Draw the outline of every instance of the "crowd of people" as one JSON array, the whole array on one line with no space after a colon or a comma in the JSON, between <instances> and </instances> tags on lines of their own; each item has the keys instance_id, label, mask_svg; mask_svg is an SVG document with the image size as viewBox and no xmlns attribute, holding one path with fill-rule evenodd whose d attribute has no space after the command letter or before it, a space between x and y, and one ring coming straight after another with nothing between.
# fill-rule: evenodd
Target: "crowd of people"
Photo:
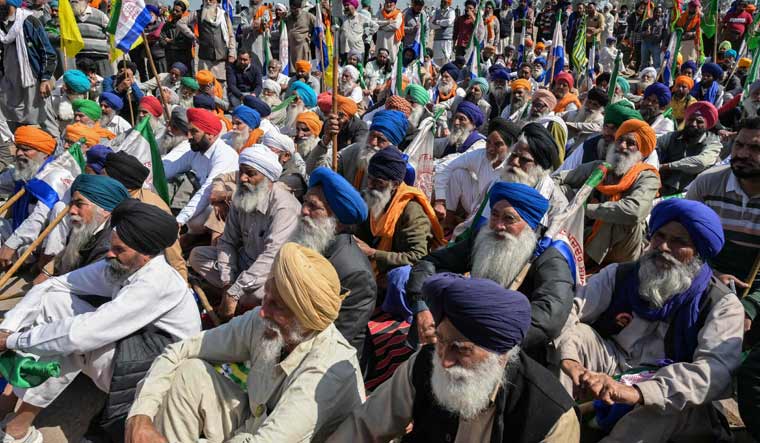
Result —
<instances>
[{"instance_id":1,"label":"crowd of people","mask_svg":"<svg viewBox=\"0 0 760 443\"><path fill-rule=\"evenodd\" d=\"M144 40L117 61L112 58L108 15L119 2L68 0L85 45L75 56L63 50L58 0L0 0L0 191L9 200L0 223L0 269L13 273L18 260L33 283L0 323L0 350L60 363L60 375L28 386L7 385L0 396L2 443L42 443L39 416L48 409L82 419L77 405L59 401L81 372L106 399L73 441L126 442L425 442L603 442L731 441L731 428L715 402L735 396L747 431L760 441L760 151L760 93L755 6L743 0L718 5L638 3L465 1L461 8L415 0L404 11L388 0L378 7L369 1L263 3L257 0L233 14L231 4L205 0L197 12L184 0L168 5L147 1ZM75 400L89 405L94 397L80 394Z\"/></svg>"}]
</instances>

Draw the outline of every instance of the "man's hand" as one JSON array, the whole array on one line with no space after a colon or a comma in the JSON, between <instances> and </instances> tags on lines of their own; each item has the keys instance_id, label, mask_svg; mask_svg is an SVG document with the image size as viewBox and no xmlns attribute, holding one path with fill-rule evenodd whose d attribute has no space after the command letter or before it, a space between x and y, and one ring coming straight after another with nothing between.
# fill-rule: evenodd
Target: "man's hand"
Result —
<instances>
[{"instance_id":1,"label":"man's hand","mask_svg":"<svg viewBox=\"0 0 760 443\"><path fill-rule=\"evenodd\" d=\"M377 250L371 247L366 243L357 237L353 236L359 248L367 257L372 258L373 258Z\"/></svg>"},{"instance_id":2,"label":"man's hand","mask_svg":"<svg viewBox=\"0 0 760 443\"><path fill-rule=\"evenodd\" d=\"M620 403L630 405L635 405L643 402L643 398L640 391L636 388L616 381L613 378L606 374L589 371L585 371L580 378L582 386L596 398L609 405L616 403Z\"/></svg>"},{"instance_id":3,"label":"man's hand","mask_svg":"<svg viewBox=\"0 0 760 443\"><path fill-rule=\"evenodd\" d=\"M0 269L6 269L11 266L13 257L16 251L4 245L0 250Z\"/></svg>"},{"instance_id":4,"label":"man's hand","mask_svg":"<svg viewBox=\"0 0 760 443\"><path fill-rule=\"evenodd\" d=\"M51 85L49 81L45 80L43 80L40 84L40 89L39 87L40 95L44 98L48 98L51 94Z\"/></svg>"},{"instance_id":5,"label":"man's hand","mask_svg":"<svg viewBox=\"0 0 760 443\"><path fill-rule=\"evenodd\" d=\"M7 331L0 331L0 352L5 352L7 349L7 339L11 334L11 332Z\"/></svg>"},{"instance_id":6,"label":"man's hand","mask_svg":"<svg viewBox=\"0 0 760 443\"><path fill-rule=\"evenodd\" d=\"M340 130L340 123L338 115L331 112L327 116L326 121L324 127L323 144L328 145L332 140L333 135L337 135ZM333 149L337 149L334 146Z\"/></svg>"},{"instance_id":7,"label":"man's hand","mask_svg":"<svg viewBox=\"0 0 760 443\"><path fill-rule=\"evenodd\" d=\"M730 274L723 274L718 272L714 272L715 276L724 284L727 286L730 286L732 280L737 288L745 289L749 287L749 285L735 276ZM2 257L0 254L0 260Z\"/></svg>"},{"instance_id":8,"label":"man's hand","mask_svg":"<svg viewBox=\"0 0 760 443\"><path fill-rule=\"evenodd\" d=\"M223 322L226 322L234 316L238 304L238 300L233 297L226 292L225 293L219 306L215 310Z\"/></svg>"},{"instance_id":9,"label":"man's hand","mask_svg":"<svg viewBox=\"0 0 760 443\"><path fill-rule=\"evenodd\" d=\"M426 310L427 311L422 311L416 314L415 317L419 339L421 345L430 344L435 344L437 340L435 332L435 323L432 315L430 311Z\"/></svg>"},{"instance_id":10,"label":"man's hand","mask_svg":"<svg viewBox=\"0 0 760 443\"><path fill-rule=\"evenodd\" d=\"M437 218L439 221L443 221L445 219L447 212L445 205L445 200L436 200L433 207L435 213Z\"/></svg>"},{"instance_id":11,"label":"man's hand","mask_svg":"<svg viewBox=\"0 0 760 443\"><path fill-rule=\"evenodd\" d=\"M168 440L158 432L150 417L143 415L137 415L128 419L126 423L125 438L125 443L168 443Z\"/></svg>"}]
</instances>

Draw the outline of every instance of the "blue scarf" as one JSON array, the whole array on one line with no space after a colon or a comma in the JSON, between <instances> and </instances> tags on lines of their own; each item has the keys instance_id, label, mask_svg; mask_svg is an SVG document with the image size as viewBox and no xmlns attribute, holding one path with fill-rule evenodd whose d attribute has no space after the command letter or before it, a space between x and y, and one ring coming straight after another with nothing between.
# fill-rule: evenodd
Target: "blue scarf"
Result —
<instances>
[{"instance_id":1,"label":"blue scarf","mask_svg":"<svg viewBox=\"0 0 760 443\"><path fill-rule=\"evenodd\" d=\"M462 144L457 150L458 153L463 153L467 151L473 144L480 140L485 140L486 138L476 130L473 131L465 140Z\"/></svg>"},{"instance_id":2,"label":"blue scarf","mask_svg":"<svg viewBox=\"0 0 760 443\"><path fill-rule=\"evenodd\" d=\"M699 100L707 101L714 104L718 94L719 90L719 86L717 81L713 79L713 81L707 92L704 96L702 94L701 81L695 85L690 94Z\"/></svg>"},{"instance_id":3,"label":"blue scarf","mask_svg":"<svg viewBox=\"0 0 760 443\"><path fill-rule=\"evenodd\" d=\"M19 180L14 182L14 187L13 196L23 188L27 188L26 191L23 196L18 199L12 206L12 226L14 231L25 221L29 214L29 206L37 196L28 189L27 183ZM54 156L49 156L35 174L35 176L40 173L49 162L53 160ZM31 182L34 178L30 180Z\"/></svg>"},{"instance_id":4,"label":"blue scarf","mask_svg":"<svg viewBox=\"0 0 760 443\"><path fill-rule=\"evenodd\" d=\"M691 286L685 291L671 297L662 308L654 308L639 296L638 264L629 274L621 287L616 287L609 306L596 322L594 327L605 328L610 332L617 333L613 331L616 318L620 313L633 313L649 321L665 321L672 319L674 343L673 350L674 355L666 355L667 358L677 362L691 362L698 343L699 327L698 323L700 303L710 282L712 271L707 264L703 264L700 270L693 280Z\"/></svg>"}]
</instances>

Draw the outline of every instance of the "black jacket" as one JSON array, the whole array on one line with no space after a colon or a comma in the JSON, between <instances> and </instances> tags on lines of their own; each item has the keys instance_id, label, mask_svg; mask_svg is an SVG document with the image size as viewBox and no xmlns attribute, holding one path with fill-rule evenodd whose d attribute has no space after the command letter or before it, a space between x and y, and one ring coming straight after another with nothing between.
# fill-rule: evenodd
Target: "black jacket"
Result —
<instances>
[{"instance_id":1,"label":"black jacket","mask_svg":"<svg viewBox=\"0 0 760 443\"><path fill-rule=\"evenodd\" d=\"M110 223L107 223L104 228L93 236L80 250L80 258L78 268L82 268L98 261L104 259L110 248L111 230Z\"/></svg>"},{"instance_id":2,"label":"black jacket","mask_svg":"<svg viewBox=\"0 0 760 443\"><path fill-rule=\"evenodd\" d=\"M760 441L760 342L755 344L737 372L738 404L741 416L747 428L755 441ZM756 319L753 323L751 328L745 336L745 343L750 342L749 337L756 339L760 334L760 319Z\"/></svg>"},{"instance_id":3,"label":"black jacket","mask_svg":"<svg viewBox=\"0 0 760 443\"><path fill-rule=\"evenodd\" d=\"M250 66L242 72L235 63L226 63L227 92L230 98L234 97L241 101L243 95L248 95L253 93L258 94L261 92L262 82L262 69L256 62L252 60Z\"/></svg>"},{"instance_id":4,"label":"black jacket","mask_svg":"<svg viewBox=\"0 0 760 443\"><path fill-rule=\"evenodd\" d=\"M346 125L338 134L338 142L339 150L351 144L365 141L368 135L368 126L362 119L355 115L348 121Z\"/></svg>"},{"instance_id":5,"label":"black jacket","mask_svg":"<svg viewBox=\"0 0 760 443\"><path fill-rule=\"evenodd\" d=\"M347 233L337 235L334 241L327 249L324 254L336 270L339 277L342 289L350 292L343 301L338 317L334 323L337 328L357 351L357 358L361 359L364 344L368 330L368 322L375 307L377 290L373 272L370 262L358 247L352 235Z\"/></svg>"},{"instance_id":6,"label":"black jacket","mask_svg":"<svg viewBox=\"0 0 760 443\"><path fill-rule=\"evenodd\" d=\"M522 345L525 350L535 347L542 347L559 335L571 310L574 296L574 285L569 266L560 252L550 247L535 260L518 291L527 296L531 304L531 326ZM427 301L423 298L421 291L424 280L435 273L450 272L463 274L471 271L475 235L467 239L446 248L439 249L424 257L413 267L406 287L408 302L415 312L427 309Z\"/></svg>"}]
</instances>

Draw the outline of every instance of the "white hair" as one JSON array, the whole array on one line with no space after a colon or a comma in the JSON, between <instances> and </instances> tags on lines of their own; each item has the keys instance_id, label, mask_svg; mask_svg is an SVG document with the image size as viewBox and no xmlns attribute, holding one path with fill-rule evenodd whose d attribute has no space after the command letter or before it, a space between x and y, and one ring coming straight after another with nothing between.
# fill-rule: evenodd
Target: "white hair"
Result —
<instances>
[{"instance_id":1,"label":"white hair","mask_svg":"<svg viewBox=\"0 0 760 443\"><path fill-rule=\"evenodd\" d=\"M661 308L673 296L683 292L691 286L694 278L699 272L703 264L702 260L695 256L689 263L682 263L668 253L652 250L644 254L639 260L639 269L638 273L639 283L639 293L642 298L648 301L652 307ZM656 261L658 257L667 260L670 266L664 267Z\"/></svg>"},{"instance_id":2,"label":"white hair","mask_svg":"<svg viewBox=\"0 0 760 443\"><path fill-rule=\"evenodd\" d=\"M268 197L270 192L268 179L264 179L259 184L255 185L248 183L239 183L232 199L232 206L247 214L252 213L256 208L259 202Z\"/></svg>"},{"instance_id":3,"label":"white hair","mask_svg":"<svg viewBox=\"0 0 760 443\"><path fill-rule=\"evenodd\" d=\"M337 219L333 216L329 216L321 218L316 218L301 216L298 224L294 232L291 237L290 241L312 249L322 254L324 254L328 246L334 241L336 234Z\"/></svg>"},{"instance_id":4,"label":"white hair","mask_svg":"<svg viewBox=\"0 0 760 443\"><path fill-rule=\"evenodd\" d=\"M492 280L506 288L509 287L531 257L534 251L536 243L536 233L526 226L519 235L515 236L507 232L501 233L494 232L489 226L484 226L477 234L472 252L472 261L471 276L478 278L484 278Z\"/></svg>"}]
</instances>

